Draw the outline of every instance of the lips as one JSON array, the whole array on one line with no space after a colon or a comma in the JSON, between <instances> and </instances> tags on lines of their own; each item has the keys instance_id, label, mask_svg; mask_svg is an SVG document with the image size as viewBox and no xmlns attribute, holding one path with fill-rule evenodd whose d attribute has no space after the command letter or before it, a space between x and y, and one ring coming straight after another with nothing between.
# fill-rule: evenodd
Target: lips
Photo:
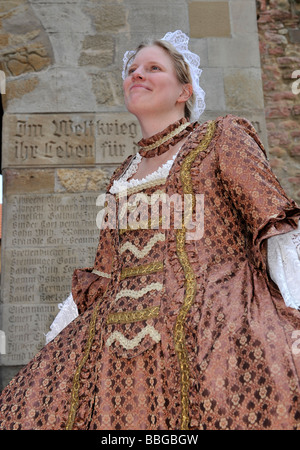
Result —
<instances>
[{"instance_id":1,"label":"lips","mask_svg":"<svg viewBox=\"0 0 300 450\"><path fill-rule=\"evenodd\" d=\"M131 86L130 90L137 88L142 88L148 90L150 90L148 87L142 84L133 84L135 85Z\"/></svg>"}]
</instances>

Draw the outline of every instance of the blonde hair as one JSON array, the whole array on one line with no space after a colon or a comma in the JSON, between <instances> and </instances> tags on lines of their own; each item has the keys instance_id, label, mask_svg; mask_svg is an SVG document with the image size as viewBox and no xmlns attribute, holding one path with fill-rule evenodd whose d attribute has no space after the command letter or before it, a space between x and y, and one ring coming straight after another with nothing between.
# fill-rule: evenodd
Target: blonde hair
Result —
<instances>
[{"instance_id":1,"label":"blonde hair","mask_svg":"<svg viewBox=\"0 0 300 450\"><path fill-rule=\"evenodd\" d=\"M156 40L152 41L148 41L147 43L142 43L138 46L136 50L128 60L126 66L126 71L129 64L136 56L138 52L142 49L146 47L153 46L157 46L163 49L169 56L173 62L175 70L176 75L178 80L181 84L192 84L192 80L190 72L189 66L184 59L181 53L178 52L171 44L166 41L162 40ZM190 121L191 114L195 100L195 96L193 92L192 94L185 104L185 108L184 113L186 118Z\"/></svg>"}]
</instances>

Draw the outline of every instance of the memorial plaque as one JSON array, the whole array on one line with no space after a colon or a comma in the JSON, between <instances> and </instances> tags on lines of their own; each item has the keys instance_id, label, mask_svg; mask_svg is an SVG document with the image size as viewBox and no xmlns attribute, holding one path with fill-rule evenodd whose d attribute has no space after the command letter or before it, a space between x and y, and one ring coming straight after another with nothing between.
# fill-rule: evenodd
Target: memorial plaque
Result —
<instances>
[{"instance_id":1,"label":"memorial plaque","mask_svg":"<svg viewBox=\"0 0 300 450\"><path fill-rule=\"evenodd\" d=\"M129 113L115 113L79 114L73 113L71 114L4 114L3 135L4 148L2 164L2 168L15 167L38 167L65 166L90 166L96 164L119 164L128 156L138 150L137 143L139 139L139 129L136 119Z\"/></svg>"},{"instance_id":2,"label":"memorial plaque","mask_svg":"<svg viewBox=\"0 0 300 450\"><path fill-rule=\"evenodd\" d=\"M8 365L21 365L27 363L45 343L45 334L58 311L57 304L65 300L70 292L72 275L75 268L80 267L92 266L97 248L100 231L97 227L96 220L100 207L95 205L98 193L65 194L21 195L7 195L6 204L10 204L4 221L5 238L5 262L2 267L2 298L6 300L2 306L2 328L6 336L6 354L2 356L2 363Z\"/></svg>"},{"instance_id":3,"label":"memorial plaque","mask_svg":"<svg viewBox=\"0 0 300 450\"><path fill-rule=\"evenodd\" d=\"M3 128L3 152L2 165L6 186L3 208L2 270L1 329L6 335L6 354L2 355L1 363L8 366L25 365L45 343L45 335L58 311L58 304L64 301L70 293L73 269L93 265L99 237L96 220L100 207L96 205L97 196L105 189L104 182L108 180L113 168L123 162L126 157L138 151L136 144L140 138L138 123L130 113L116 113L17 114L5 114ZM104 171L99 170L104 166Z\"/></svg>"},{"instance_id":4,"label":"memorial plaque","mask_svg":"<svg viewBox=\"0 0 300 450\"><path fill-rule=\"evenodd\" d=\"M3 332L5 333L5 352L1 357L1 364L9 366L20 366L26 364L37 352L45 343L45 338L44 334L49 320L54 318L58 311L57 306L47 304L43 305L35 304L13 304L2 306L2 315L6 318Z\"/></svg>"}]
</instances>

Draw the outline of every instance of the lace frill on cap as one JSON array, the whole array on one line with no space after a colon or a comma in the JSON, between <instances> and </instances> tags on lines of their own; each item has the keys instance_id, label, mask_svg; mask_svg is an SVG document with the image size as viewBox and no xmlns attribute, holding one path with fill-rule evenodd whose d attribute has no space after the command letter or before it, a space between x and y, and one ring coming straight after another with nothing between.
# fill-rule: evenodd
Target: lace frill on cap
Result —
<instances>
[{"instance_id":1,"label":"lace frill on cap","mask_svg":"<svg viewBox=\"0 0 300 450\"><path fill-rule=\"evenodd\" d=\"M146 139L142 139L137 143L141 148L139 151L140 155L147 158L157 156L162 154L169 150L170 147L176 145L182 138L187 136L195 127L196 123L192 124L189 123L186 118L183 118L170 125L162 131ZM170 135L170 138L167 137Z\"/></svg>"}]
</instances>

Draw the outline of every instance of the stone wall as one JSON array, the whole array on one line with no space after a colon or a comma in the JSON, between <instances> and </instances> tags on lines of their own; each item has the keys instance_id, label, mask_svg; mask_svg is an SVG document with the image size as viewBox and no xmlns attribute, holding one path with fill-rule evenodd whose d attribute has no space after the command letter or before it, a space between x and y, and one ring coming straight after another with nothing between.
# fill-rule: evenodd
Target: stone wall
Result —
<instances>
[{"instance_id":1,"label":"stone wall","mask_svg":"<svg viewBox=\"0 0 300 450\"><path fill-rule=\"evenodd\" d=\"M0 68L7 76L6 93L3 97L5 110L3 125L3 154L2 161L4 184L1 306L1 328L6 334L6 353L1 360L4 378L3 384L44 345L44 335L58 310L57 304L65 299L70 289L72 272L75 268L93 264L99 231L96 225L96 219L99 208L96 203L97 197L103 190L113 170L127 155L135 152L139 133L136 119L126 112L123 102L121 72L122 59L125 51L133 48L146 37L161 38L166 32L180 29L191 36L190 48L201 56L201 84L206 93L207 110L201 118L203 121L230 113L246 117L254 123L266 146L267 140L255 0L192 1L188 0L53 0L7 0L0 2Z\"/></svg>"},{"instance_id":2,"label":"stone wall","mask_svg":"<svg viewBox=\"0 0 300 450\"><path fill-rule=\"evenodd\" d=\"M258 2L257 10L258 14L258 25L262 70L264 98L268 136L270 162L273 169L287 192L299 203L300 199L300 82L296 80L300 75L300 2L292 0L266 0Z\"/></svg>"}]
</instances>

